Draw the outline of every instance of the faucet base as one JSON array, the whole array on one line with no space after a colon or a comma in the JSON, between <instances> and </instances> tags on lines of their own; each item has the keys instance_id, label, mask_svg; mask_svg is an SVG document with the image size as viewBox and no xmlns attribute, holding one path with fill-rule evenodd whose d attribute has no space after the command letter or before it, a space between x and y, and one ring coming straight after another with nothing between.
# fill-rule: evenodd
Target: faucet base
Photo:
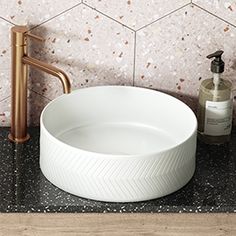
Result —
<instances>
[{"instance_id":1,"label":"faucet base","mask_svg":"<svg viewBox=\"0 0 236 236\"><path fill-rule=\"evenodd\" d=\"M23 143L30 139L30 135L28 134L27 133L26 137L22 138L16 138L11 135L13 134L9 134L8 137L8 138L11 142L18 143Z\"/></svg>"}]
</instances>

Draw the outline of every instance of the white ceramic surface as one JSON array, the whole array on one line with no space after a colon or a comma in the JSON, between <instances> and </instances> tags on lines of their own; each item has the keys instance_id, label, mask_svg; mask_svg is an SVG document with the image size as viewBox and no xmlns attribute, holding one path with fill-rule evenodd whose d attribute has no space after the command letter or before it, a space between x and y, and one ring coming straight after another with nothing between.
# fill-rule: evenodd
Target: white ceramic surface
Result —
<instances>
[{"instance_id":1,"label":"white ceramic surface","mask_svg":"<svg viewBox=\"0 0 236 236\"><path fill-rule=\"evenodd\" d=\"M63 190L82 197L103 201L122 202L140 201L157 198L174 192L186 184L193 175L195 168L196 134L197 124L196 117L189 107L175 98L166 94L152 90L134 87L114 86L100 86L80 89L68 95L62 95L48 104L42 113L41 118L40 155L40 167L47 179Z\"/></svg>"}]
</instances>

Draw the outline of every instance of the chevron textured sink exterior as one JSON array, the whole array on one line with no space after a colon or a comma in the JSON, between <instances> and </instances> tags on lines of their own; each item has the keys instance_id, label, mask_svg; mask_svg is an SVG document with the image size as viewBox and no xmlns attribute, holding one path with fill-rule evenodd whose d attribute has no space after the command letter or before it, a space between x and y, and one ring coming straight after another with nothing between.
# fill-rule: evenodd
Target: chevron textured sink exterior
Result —
<instances>
[{"instance_id":1,"label":"chevron textured sink exterior","mask_svg":"<svg viewBox=\"0 0 236 236\"><path fill-rule=\"evenodd\" d=\"M164 196L177 190L186 184L192 177L195 169L196 136L197 122L194 114L185 104L173 97L160 92L142 88L115 86L101 86L77 90L68 95L63 95L49 103L41 114L40 163L42 172L53 184L66 191L81 197L102 201L121 202L143 201Z\"/></svg>"}]
</instances>

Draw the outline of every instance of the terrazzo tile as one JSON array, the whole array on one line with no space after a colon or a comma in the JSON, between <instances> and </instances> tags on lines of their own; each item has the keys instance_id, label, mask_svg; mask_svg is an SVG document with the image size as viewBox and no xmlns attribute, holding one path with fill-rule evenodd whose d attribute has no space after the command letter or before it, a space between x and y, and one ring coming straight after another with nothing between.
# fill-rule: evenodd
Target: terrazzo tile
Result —
<instances>
[{"instance_id":1,"label":"terrazzo tile","mask_svg":"<svg viewBox=\"0 0 236 236\"><path fill-rule=\"evenodd\" d=\"M123 0L119 1L113 0L86 0L83 2L104 13L125 25L126 25L136 30L144 26L177 9L191 2L192 1L186 0L173 1L155 0L149 1L141 0L137 1L129 0Z\"/></svg>"},{"instance_id":2,"label":"terrazzo tile","mask_svg":"<svg viewBox=\"0 0 236 236\"><path fill-rule=\"evenodd\" d=\"M45 97L42 96L38 94L33 91L29 90L28 93L28 125L31 126L37 126L39 123L41 113L43 109L50 101L50 100Z\"/></svg>"},{"instance_id":3,"label":"terrazzo tile","mask_svg":"<svg viewBox=\"0 0 236 236\"><path fill-rule=\"evenodd\" d=\"M0 36L1 40L0 45L0 101L10 95L10 71L11 57L10 59L11 54L11 50L10 45L11 47L10 38L10 29L13 25L0 18Z\"/></svg>"},{"instance_id":4,"label":"terrazzo tile","mask_svg":"<svg viewBox=\"0 0 236 236\"><path fill-rule=\"evenodd\" d=\"M40 24L45 21L70 8L80 3L82 0L72 0L68 1L64 0L53 0L55 1L47 0L18 0L20 1L14 0L10 0L6 1L0 1L0 16L17 25L26 24L33 26Z\"/></svg>"},{"instance_id":5,"label":"terrazzo tile","mask_svg":"<svg viewBox=\"0 0 236 236\"><path fill-rule=\"evenodd\" d=\"M236 38L236 29L215 17L196 7L192 6L188 6L138 32L137 33L136 67L135 78L135 85L158 89L172 94L178 97L189 105L195 110L197 101L197 95L201 80L212 77L209 69L210 65L210 60L205 58L208 54L220 49L225 51L223 56L226 65L225 78L231 79L235 87L236 83L234 78L236 71L236 44L234 43Z\"/></svg>"},{"instance_id":6,"label":"terrazzo tile","mask_svg":"<svg viewBox=\"0 0 236 236\"><path fill-rule=\"evenodd\" d=\"M1 101L0 104L0 126L9 126L10 124L10 97L7 97L7 98Z\"/></svg>"},{"instance_id":7,"label":"terrazzo tile","mask_svg":"<svg viewBox=\"0 0 236 236\"><path fill-rule=\"evenodd\" d=\"M70 10L69 9L79 4L80 0L65 1L33 0L16 1L10 0L6 2L0 0L0 31L1 35L0 52L0 126L10 126L10 120L10 63L10 28L14 25L1 18L2 17L15 24L26 24L34 26L49 20L34 31L48 40L42 45L32 40L31 55L61 68L67 72L73 83L73 89L92 86L113 84L122 85L133 85L134 31L191 2L190 0L170 1L157 0L147 1L83 0L91 7L87 7L82 4ZM220 48L225 50L224 58L226 63L226 77L232 79L235 87L236 59L235 28L195 6L189 6L177 11L155 23L137 32L136 68L135 75L135 85L159 89L171 94L184 101L196 111L197 95L200 82L211 75L209 71L210 61L205 58L206 55ZM34 125L38 124L40 112L50 100L62 94L62 88L60 83L57 79L36 70L30 70L29 88L37 92L30 95L30 113L29 124ZM236 1L208 0L193 0L193 3L199 6L231 23L236 25ZM236 103L235 103L234 116L236 118ZM121 23L133 29L131 31ZM96 8L100 13L91 8Z\"/></svg>"},{"instance_id":8,"label":"terrazzo tile","mask_svg":"<svg viewBox=\"0 0 236 236\"><path fill-rule=\"evenodd\" d=\"M87 7L81 5L68 12L50 21L35 29L33 32L44 37L47 40L45 45L33 44L31 48L33 48L31 54L36 58L54 65L62 69L68 74L73 85L73 89L98 85L131 85L133 81L133 68L134 46L134 33L125 27ZM32 69L31 72L30 87L38 93L52 99L61 94L62 94L62 87L58 79Z\"/></svg>"},{"instance_id":9,"label":"terrazzo tile","mask_svg":"<svg viewBox=\"0 0 236 236\"><path fill-rule=\"evenodd\" d=\"M15 183L16 185L14 174L15 170L14 161L15 154L14 149L14 144L10 143L7 137L9 130L1 127L0 136L0 145L1 149L0 154L0 203L0 209L5 208L5 212L9 212L8 211L15 202L15 200L13 196L15 195Z\"/></svg>"},{"instance_id":10,"label":"terrazzo tile","mask_svg":"<svg viewBox=\"0 0 236 236\"><path fill-rule=\"evenodd\" d=\"M34 92L29 90L28 93L28 125L33 126L35 126L39 124L39 120L41 112L45 106L50 100L46 98L41 96ZM0 126L2 126L6 127L10 126L11 113L10 106L11 98L9 97L0 102Z\"/></svg>"},{"instance_id":11,"label":"terrazzo tile","mask_svg":"<svg viewBox=\"0 0 236 236\"><path fill-rule=\"evenodd\" d=\"M236 25L236 1L234 0L227 0L229 1L221 0L193 0L193 3L216 15L221 18L235 25Z\"/></svg>"}]
</instances>

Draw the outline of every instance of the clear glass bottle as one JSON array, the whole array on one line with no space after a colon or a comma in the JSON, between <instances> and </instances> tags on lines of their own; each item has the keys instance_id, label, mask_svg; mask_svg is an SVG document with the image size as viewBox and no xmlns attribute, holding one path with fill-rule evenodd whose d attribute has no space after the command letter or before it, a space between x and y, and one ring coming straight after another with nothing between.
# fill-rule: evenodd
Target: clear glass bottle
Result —
<instances>
[{"instance_id":1,"label":"clear glass bottle","mask_svg":"<svg viewBox=\"0 0 236 236\"><path fill-rule=\"evenodd\" d=\"M228 80L222 79L222 74L224 70L224 63L221 58L223 51L218 51L206 57L208 58L215 58L211 64L211 70L213 73L213 78L202 81L199 92L198 117L198 135L199 139L209 144L221 144L229 141L231 133L232 125L232 112L233 108L232 91L232 83Z\"/></svg>"}]
</instances>

